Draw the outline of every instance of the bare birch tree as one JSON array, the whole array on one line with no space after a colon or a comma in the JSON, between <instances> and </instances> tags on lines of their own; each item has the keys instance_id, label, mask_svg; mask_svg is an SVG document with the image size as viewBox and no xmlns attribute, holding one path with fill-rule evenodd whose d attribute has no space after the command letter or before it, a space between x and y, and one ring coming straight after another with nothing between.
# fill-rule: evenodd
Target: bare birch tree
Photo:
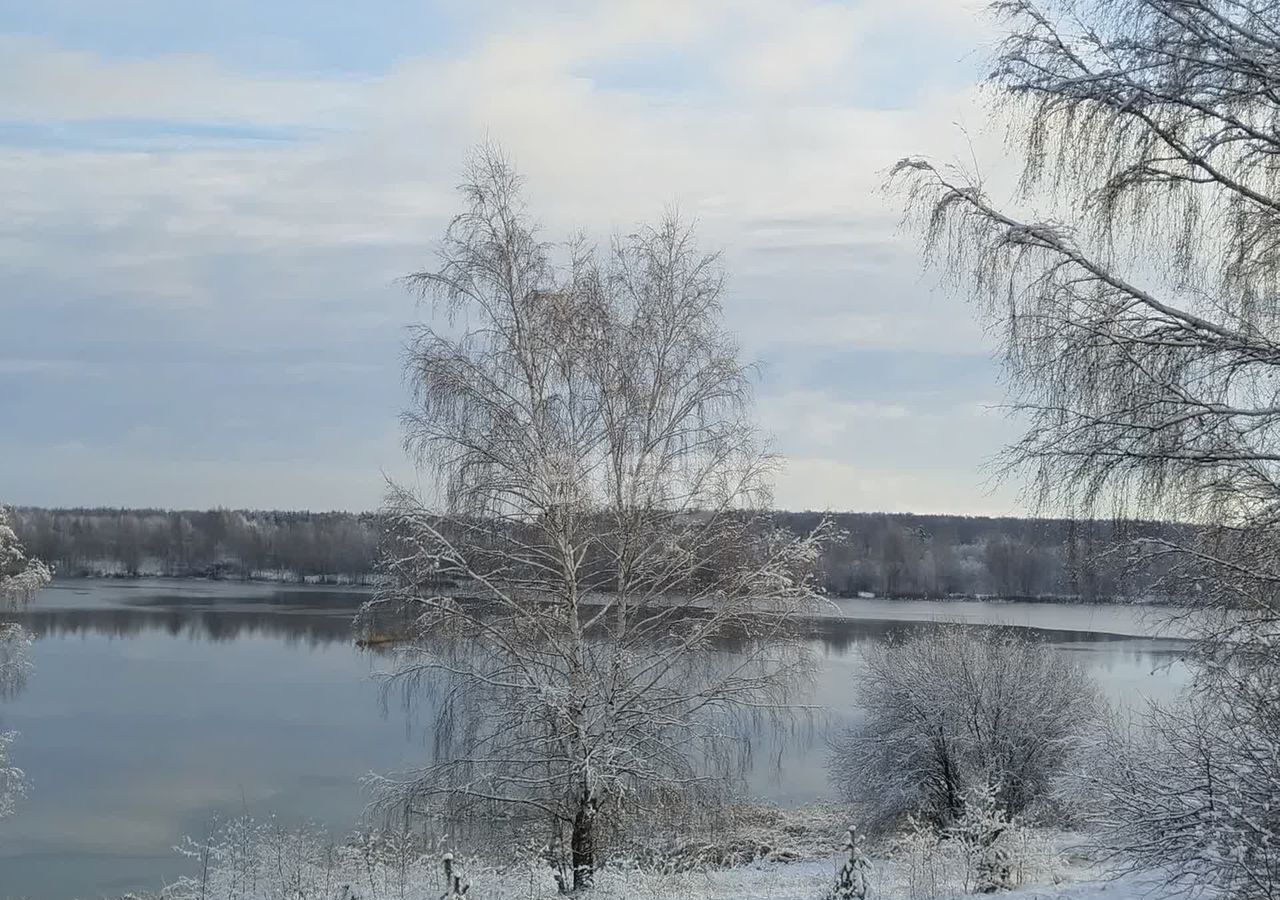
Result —
<instances>
[{"instance_id":1,"label":"bare birch tree","mask_svg":"<svg viewBox=\"0 0 1280 900\"><path fill-rule=\"evenodd\" d=\"M26 602L51 579L50 571L41 562L28 558L9 523L7 511L0 506L0 616ZM0 619L0 697L10 696L20 690L29 674L31 663L29 655L31 636L20 624ZM10 815L25 789L24 773L10 763L8 752L16 734L0 730L0 819Z\"/></svg>"},{"instance_id":2,"label":"bare birch tree","mask_svg":"<svg viewBox=\"0 0 1280 900\"><path fill-rule=\"evenodd\" d=\"M1130 802L1114 807L1119 844L1141 864L1158 865L1193 882L1202 874L1241 897L1275 897L1280 870L1274 851L1280 820L1269 799L1280 787L1272 767L1259 762L1278 753L1277 588L1280 584L1280 334L1277 330L1277 278L1280 268L1280 4L1267 0L1000 0L991 5L1008 29L988 84L998 108L1009 116L1011 144L1025 159L1022 205L1042 207L1040 215L1023 215L994 203L976 175L915 158L895 167L933 258L984 300L982 308L1003 338L1003 355L1015 404L1029 427L1007 460L1030 474L1041 501L1080 510L1105 505L1122 514L1144 511L1198 523L1198 541L1148 540L1135 546L1139 556L1175 562L1174 575L1196 579L1201 641L1194 714L1166 710L1156 727L1180 780L1128 779ZM1198 743L1214 758L1211 766L1184 752ZM1166 792L1168 818L1157 813L1161 798L1142 790Z\"/></svg>"},{"instance_id":3,"label":"bare birch tree","mask_svg":"<svg viewBox=\"0 0 1280 900\"><path fill-rule=\"evenodd\" d=\"M780 711L810 662L789 620L814 600L817 562L826 527L800 539L775 526L765 512L773 458L764 451L750 419L750 375L720 320L723 279L716 257L698 252L692 232L673 217L620 238L602 255L581 240L562 246L545 242L522 202L519 177L497 151L487 147L473 155L461 191L467 208L446 231L440 269L409 276L408 285L446 313L443 324L416 327L406 362L414 399L404 418L407 445L438 493L430 504L398 491L390 504L389 584L367 613L372 619L396 608L412 610L411 641L399 648L395 676L435 687L434 760L416 772L380 783L384 803L459 817L513 816L544 823L568 848L564 889L589 886L602 838L626 819L722 802L746 752L733 719L746 711Z\"/></svg>"}]
</instances>

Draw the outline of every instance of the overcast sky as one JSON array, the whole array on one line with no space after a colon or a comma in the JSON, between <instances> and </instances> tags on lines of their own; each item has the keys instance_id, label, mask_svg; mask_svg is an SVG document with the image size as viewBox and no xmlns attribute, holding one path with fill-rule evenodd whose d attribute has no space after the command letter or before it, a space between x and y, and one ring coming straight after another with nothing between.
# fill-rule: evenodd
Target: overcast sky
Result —
<instances>
[{"instance_id":1,"label":"overcast sky","mask_svg":"<svg viewBox=\"0 0 1280 900\"><path fill-rule=\"evenodd\" d=\"M976 93L991 27L971 0L490 2L394 0L222 0L216 4L162 0L47 0L0 6L0 501L23 504L376 508L386 475L406 476L396 417L405 399L399 368L405 326L419 313L393 279L431 265L433 245L458 202L453 188L468 146L487 138L501 143L526 176L530 203L552 234L579 228L601 235L656 217L672 203L698 222L705 246L725 250L728 319L749 356L765 363L758 389L760 419L790 461L775 494L780 507L992 513L1018 511L1013 490L991 492L982 466L1016 431L1002 415L998 366L968 306L923 273L912 237L898 234L895 199L880 192L885 168L908 153L969 160L972 146L982 167L1004 166Z\"/></svg>"}]
</instances>

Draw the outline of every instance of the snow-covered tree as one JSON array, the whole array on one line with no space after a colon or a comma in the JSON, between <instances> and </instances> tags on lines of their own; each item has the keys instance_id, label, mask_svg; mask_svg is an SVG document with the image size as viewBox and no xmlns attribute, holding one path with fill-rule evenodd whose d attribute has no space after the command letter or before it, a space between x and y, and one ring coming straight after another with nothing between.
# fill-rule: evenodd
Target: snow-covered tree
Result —
<instances>
[{"instance_id":1,"label":"snow-covered tree","mask_svg":"<svg viewBox=\"0 0 1280 900\"><path fill-rule=\"evenodd\" d=\"M21 688L30 670L29 648L31 643L30 635L17 623L4 621L4 614L25 604L51 577L50 570L40 561L28 558L16 534L10 525L7 511L0 506L0 697L13 694ZM5 757L0 752L0 761Z\"/></svg>"},{"instance_id":2,"label":"snow-covered tree","mask_svg":"<svg viewBox=\"0 0 1280 900\"><path fill-rule=\"evenodd\" d=\"M1013 887L1010 856L1006 848L1007 836L1018 824L1000 804L1000 790L997 784L988 782L975 785L965 795L963 812L946 830L946 835L961 847L965 861L967 888L973 892L988 893Z\"/></svg>"},{"instance_id":3,"label":"snow-covered tree","mask_svg":"<svg viewBox=\"0 0 1280 900\"><path fill-rule=\"evenodd\" d=\"M0 506L0 608L11 608L26 602L51 579L51 573L46 565L28 557L10 523L8 510Z\"/></svg>"},{"instance_id":4,"label":"snow-covered tree","mask_svg":"<svg viewBox=\"0 0 1280 900\"><path fill-rule=\"evenodd\" d=\"M16 736L15 732L0 732L0 820L13 814L19 801L25 796L27 783L24 771L9 762L9 749Z\"/></svg>"},{"instance_id":5,"label":"snow-covered tree","mask_svg":"<svg viewBox=\"0 0 1280 900\"><path fill-rule=\"evenodd\" d=\"M424 682L435 691L434 759L421 770L379 784L385 804L466 818L525 816L568 836L573 889L590 883L602 839L627 819L719 805L747 755L733 718L784 709L790 684L810 668L803 640L787 623L814 600L816 565L826 526L801 539L776 526L765 512L773 458L762 450L751 420L749 372L721 321L722 276L715 257L698 253L692 233L674 218L620 237L603 254L579 240L559 247L544 242L521 200L518 176L495 150L475 154L462 189L468 208L451 223L441 249L443 267L409 277L411 287L436 298L447 318L415 329L407 365L415 396L404 418L408 444L431 483L427 501L397 491L389 508L388 584L368 615L410 610L410 640L400 648L396 673L403 683Z\"/></svg>"},{"instance_id":6,"label":"snow-covered tree","mask_svg":"<svg viewBox=\"0 0 1280 900\"><path fill-rule=\"evenodd\" d=\"M1231 886L1232 896L1269 898L1280 895L1280 862L1275 859L1275 848L1280 845L1280 752L1280 724L1275 713L1276 695L1260 704L1249 676L1241 682L1241 695L1235 704L1221 703L1215 692L1193 692L1176 705L1154 706L1134 725L1115 725L1083 779L1095 792L1095 824L1100 830L1100 843L1120 870L1153 868L1177 888L1192 892L1218 885Z\"/></svg>"},{"instance_id":7,"label":"snow-covered tree","mask_svg":"<svg viewBox=\"0 0 1280 900\"><path fill-rule=\"evenodd\" d=\"M1050 800L1055 781L1089 737L1100 706L1096 686L1075 664L1051 649L1012 630L938 626L868 649L865 668L856 685L864 720L833 743L832 776L873 823L886 826L911 813L938 829L946 829L966 812L970 792L996 785L998 807L1016 816Z\"/></svg>"},{"instance_id":8,"label":"snow-covered tree","mask_svg":"<svg viewBox=\"0 0 1280 900\"><path fill-rule=\"evenodd\" d=\"M1111 797L1112 849L1186 882L1246 898L1275 896L1280 879L1274 799L1280 787L1280 642L1280 195L1280 7L1272 0L1000 0L992 4L1007 30L988 86L1025 161L1021 214L993 200L975 174L913 158L895 167L934 259L979 296L984 313L1002 339L1009 384L1027 430L1009 460L1028 474L1046 507L1177 518L1197 524L1188 538L1139 541L1135 555L1170 566L1179 588L1191 582L1197 614L1186 619L1199 636L1195 688L1183 707L1155 712L1149 735L1112 743L1121 760L1104 792Z\"/></svg>"},{"instance_id":9,"label":"snow-covered tree","mask_svg":"<svg viewBox=\"0 0 1280 900\"><path fill-rule=\"evenodd\" d=\"M852 826L848 830L844 848L846 856L837 875L835 883L826 895L824 900L867 900L870 894L871 863L859 845L856 828Z\"/></svg>"},{"instance_id":10,"label":"snow-covered tree","mask_svg":"<svg viewBox=\"0 0 1280 900\"><path fill-rule=\"evenodd\" d=\"M12 695L23 686L31 668L29 653L32 637L20 624L3 621L4 613L26 602L50 580L51 573L41 562L28 558L9 522L7 511L0 506L0 697ZM0 732L0 819L10 815L25 791L25 774L9 762L9 749L16 735L12 732Z\"/></svg>"},{"instance_id":11,"label":"snow-covered tree","mask_svg":"<svg viewBox=\"0 0 1280 900\"><path fill-rule=\"evenodd\" d=\"M465 900L470 887L464 880L459 871L452 853L447 851L442 858L442 866L446 889L440 900Z\"/></svg>"}]
</instances>

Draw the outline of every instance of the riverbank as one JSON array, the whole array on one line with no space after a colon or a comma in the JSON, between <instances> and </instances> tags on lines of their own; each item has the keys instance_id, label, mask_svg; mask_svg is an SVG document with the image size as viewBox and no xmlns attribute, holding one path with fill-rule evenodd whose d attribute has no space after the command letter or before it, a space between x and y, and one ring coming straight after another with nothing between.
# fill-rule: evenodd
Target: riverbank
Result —
<instances>
[{"instance_id":1,"label":"riverbank","mask_svg":"<svg viewBox=\"0 0 1280 900\"><path fill-rule=\"evenodd\" d=\"M286 885L296 896L330 895L319 888L342 884L363 900L432 900L451 895L445 877L456 875L469 896L495 900L549 900L561 896L552 870L534 853L503 864L448 851L448 845L369 835L355 844L335 844L321 831L280 829L275 823L240 820L229 823L207 842L186 845L203 866L158 895L155 900L195 900L209 896L231 896L227 889L252 884L255 890L233 894L246 900L261 900L284 895ZM589 900L816 900L827 897L846 858L829 832L841 813L833 804L783 811L754 807L727 833L695 839L638 860L618 859L597 870ZM1009 882L1002 895L1062 900L1160 900L1168 895L1154 876L1111 876L1070 848L1080 842L1080 835L1061 831L1020 829L1008 842ZM949 900L980 895L972 861L933 842L902 838L874 847L868 857L869 896L881 900ZM690 846L703 848L694 856L685 852Z\"/></svg>"},{"instance_id":2,"label":"riverbank","mask_svg":"<svg viewBox=\"0 0 1280 900\"><path fill-rule=\"evenodd\" d=\"M383 582L378 572L318 574L302 574L289 570L255 570L245 573L234 566L215 567L176 573L156 568L128 572L118 567L103 564L91 567L81 566L68 571L65 567L55 570L55 577L66 580L98 580L119 581L142 580L204 581L251 584L269 584L366 588L372 590ZM1052 594L1027 596L978 593L954 593L935 595L916 593L881 595L869 592L831 593L826 596L832 601L871 601L949 603L1005 603L1096 606L1100 607L1161 605L1168 602L1166 598L1151 596L1129 597L1084 597L1080 595Z\"/></svg>"},{"instance_id":3,"label":"riverbank","mask_svg":"<svg viewBox=\"0 0 1280 900\"><path fill-rule=\"evenodd\" d=\"M787 863L760 862L731 868L697 872L668 873L611 867L598 873L594 886L583 900L802 900L817 900L829 896L842 860L836 856L826 859ZM1066 877L1056 882L1028 883L997 895L1028 900L1167 900L1177 895L1150 875L1128 875L1111 878L1089 869L1079 869L1077 878ZM548 875L536 869L473 869L462 863L458 867L470 896L492 900L558 900L563 896ZM953 892L930 894L922 890L890 860L871 859L870 896L880 900L956 900L991 897L990 893ZM427 875L412 883L390 887L364 873L353 873L352 881L363 890L336 896L367 900L437 900L448 895L441 875ZM151 894L129 894L119 900L194 900L199 889L194 887ZM246 900L268 900L279 895L267 884L260 884L260 891L235 895ZM328 873L326 884L340 883L345 873Z\"/></svg>"},{"instance_id":4,"label":"riverbank","mask_svg":"<svg viewBox=\"0 0 1280 900\"><path fill-rule=\"evenodd\" d=\"M607 871L600 873L589 900L819 900L833 887L841 859L834 856L829 859L789 863L767 863L696 873L663 874L637 871ZM1135 875L1110 879L1090 869L1079 869L1076 878L1067 877L1057 882L1029 883L997 895L1038 900L1163 900L1174 895L1162 890L1157 880ZM957 900L964 897L992 897L991 893L944 892L931 894L911 885L910 876L889 860L872 859L870 896L880 900ZM553 887L504 874L495 880L472 878L470 894L492 900L551 900L559 896ZM438 900L429 887L421 892L423 900Z\"/></svg>"},{"instance_id":5,"label":"riverbank","mask_svg":"<svg viewBox=\"0 0 1280 900\"><path fill-rule=\"evenodd\" d=\"M131 572L108 566L82 567L68 571L64 569L55 569L55 577L64 580L93 580L126 581L146 580L201 581L252 584L267 584L375 588L382 581L377 573L300 574L289 570L255 570L244 573L233 567L214 567L177 573L154 569Z\"/></svg>"}]
</instances>

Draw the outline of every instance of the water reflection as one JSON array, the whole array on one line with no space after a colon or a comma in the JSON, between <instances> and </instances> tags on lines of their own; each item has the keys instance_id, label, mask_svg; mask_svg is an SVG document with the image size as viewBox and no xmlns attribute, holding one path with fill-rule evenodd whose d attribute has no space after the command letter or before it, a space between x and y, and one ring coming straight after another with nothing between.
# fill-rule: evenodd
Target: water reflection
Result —
<instances>
[{"instance_id":1,"label":"water reflection","mask_svg":"<svg viewBox=\"0 0 1280 900\"><path fill-rule=\"evenodd\" d=\"M862 646L884 642L917 629L945 627L949 621L860 618L854 619L821 618L808 624L814 639L829 653L843 655ZM972 623L979 627L1015 627L1032 639L1041 640L1066 649L1076 645L1097 648L1101 645L1110 645L1107 651L1133 652L1135 656L1155 658L1171 655L1181 655L1189 645L1186 641L1176 638L1139 638L1131 635L1082 630L1028 626L1009 623Z\"/></svg>"},{"instance_id":2,"label":"water reflection","mask_svg":"<svg viewBox=\"0 0 1280 900\"><path fill-rule=\"evenodd\" d=\"M354 642L353 617L370 594L356 589L285 588L250 584L199 582L158 583L148 591L146 582L110 583L98 591L77 582L59 582L45 594L56 599L10 615L39 638L90 635L129 639L149 632L212 642L227 642L253 636L315 646ZM894 614L887 617L868 616L850 601L842 601L833 613L807 619L803 626L824 656L844 656L867 644L880 643L915 629L937 627L956 621L979 626L1010 626L1065 650L1103 649L1132 663L1158 666L1181 657L1189 645L1181 638L1161 635L1156 609L1126 611L1085 606L1090 626L1106 609L1107 626L1119 619L1124 630L1112 632L1097 627L1066 627L1079 608L1050 610L1034 618L1058 620L1049 625L1028 622L1027 611L1038 612L1034 603L943 603L924 601L875 601L874 612ZM988 614L977 620L966 614L978 605ZM732 649L732 638L725 638L725 649ZM922 607L929 617L918 615Z\"/></svg>"},{"instance_id":3,"label":"water reflection","mask_svg":"<svg viewBox=\"0 0 1280 900\"><path fill-rule=\"evenodd\" d=\"M58 582L41 597L40 603L11 616L40 638L93 635L130 639L150 632L208 642L226 642L248 637L261 637L314 646L353 641L352 617L369 595L357 590L288 589L265 586L193 581L187 589L163 581L149 591L143 582L105 582L100 590L86 589L84 582Z\"/></svg>"},{"instance_id":4,"label":"water reflection","mask_svg":"<svg viewBox=\"0 0 1280 900\"><path fill-rule=\"evenodd\" d=\"M377 686L369 677L381 660L354 647L351 621L367 594L356 589L156 581L57 582L16 618L36 634L35 674L22 694L4 705L5 726L23 733L14 758L32 780L32 794L17 816L0 824L0 896L55 900L152 888L183 870L170 848L181 833L203 834L213 816L277 811L285 820L311 818L340 831L355 823L364 802L358 779L369 771L400 771L423 761L424 737L396 707L383 716ZM1024 627L1080 660L1113 699L1128 702L1171 696L1183 676L1176 660L1186 645L1160 634L1131 611L1100 608L1047 608L1026 604L839 602L839 614L811 623L815 650L823 662L808 701L822 711L759 737L749 788L755 795L779 801L804 801L826 794L825 735L856 720L855 689L863 648L904 630L950 620Z\"/></svg>"},{"instance_id":5,"label":"water reflection","mask_svg":"<svg viewBox=\"0 0 1280 900\"><path fill-rule=\"evenodd\" d=\"M352 618L355 610L345 610L341 613L290 612L268 609L253 611L173 607L158 609L113 608L97 609L66 609L27 613L22 618L23 623L39 638L90 635L99 635L114 638L132 638L148 632L211 642L227 642L246 637L264 637L314 646L340 642L349 643L353 640Z\"/></svg>"}]
</instances>

